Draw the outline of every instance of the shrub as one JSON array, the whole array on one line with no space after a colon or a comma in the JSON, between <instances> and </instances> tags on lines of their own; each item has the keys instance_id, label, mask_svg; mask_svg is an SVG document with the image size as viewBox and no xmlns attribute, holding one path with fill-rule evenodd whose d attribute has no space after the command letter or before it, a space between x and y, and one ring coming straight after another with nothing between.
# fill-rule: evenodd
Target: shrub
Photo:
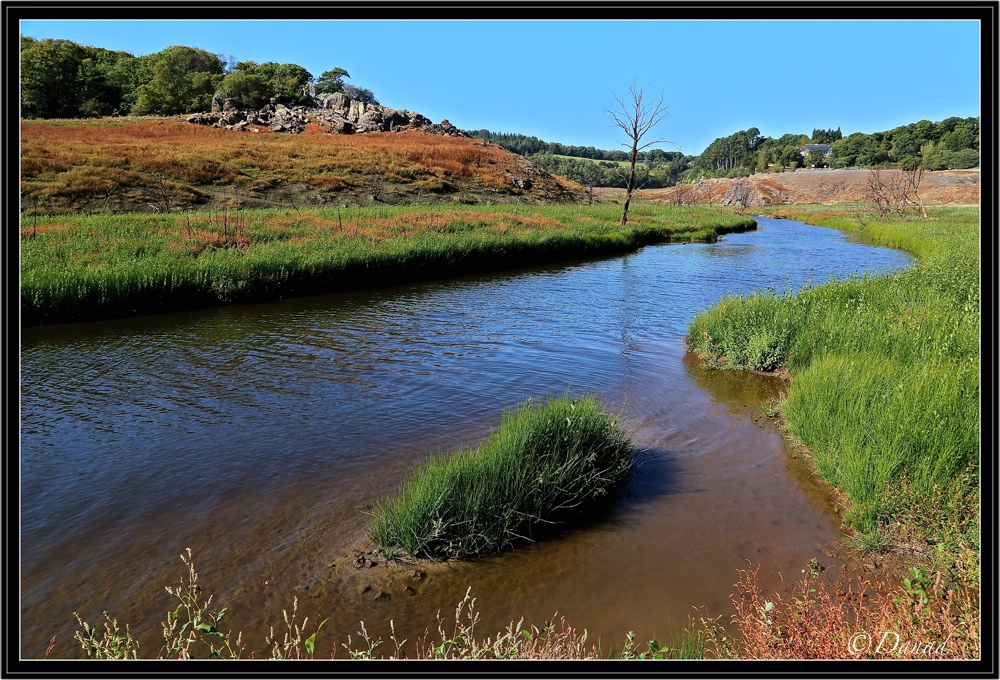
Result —
<instances>
[{"instance_id":1,"label":"shrub","mask_svg":"<svg viewBox=\"0 0 1000 680\"><path fill-rule=\"evenodd\" d=\"M732 599L736 612L731 621L739 628L739 635L729 636L717 625L708 625L708 642L722 657L763 660L792 659L976 659L980 654L978 610L970 593L947 582L940 572L926 572L918 567L911 568L901 587L867 582L835 582L827 577L822 566L814 560L810 563L792 599L784 600L778 593L768 599L757 584L757 570L742 570Z\"/></svg>"}]
</instances>

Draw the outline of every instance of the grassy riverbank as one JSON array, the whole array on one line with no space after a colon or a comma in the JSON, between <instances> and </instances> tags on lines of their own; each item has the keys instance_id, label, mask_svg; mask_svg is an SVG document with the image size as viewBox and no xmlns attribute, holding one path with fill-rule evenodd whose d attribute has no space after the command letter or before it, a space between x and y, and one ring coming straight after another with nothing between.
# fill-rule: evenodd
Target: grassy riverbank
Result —
<instances>
[{"instance_id":1,"label":"grassy riverbank","mask_svg":"<svg viewBox=\"0 0 1000 680\"><path fill-rule=\"evenodd\" d=\"M819 469L845 492L849 521L859 530L858 547L907 551L925 561L902 584L877 582L870 572L860 584L827 579L820 566L807 565L799 588L787 599L760 590L755 571L741 571L732 600L736 615L691 623L668 650L630 636L621 650L601 650L563 620L546 622L540 627L514 622L491 637L476 629L475 601L468 594L455 610L455 619L429 621L430 642L387 640L368 634L362 623L356 639L329 641L319 621L300 622L293 604L280 619L277 612L262 612L261 620L276 621L278 632L242 648L239 635L222 633L195 583L194 570L183 588L170 591L181 617L165 623L163 656L296 659L337 656L353 658L468 659L726 658L751 659L974 659L980 656L977 598L979 545L978 446L979 296L978 211L934 208L930 220L866 225L866 237L910 249L920 257L919 265L905 272L812 286L795 295L772 292L728 298L698 318L692 328L692 345L700 337L715 362L747 368L786 366L793 377L787 400L781 405L792 433L807 445ZM445 480L413 495L431 501L453 492L487 512L461 511L483 526L505 514L499 494L516 483L474 484L486 478L478 469L463 477L442 461L429 475ZM127 630L85 626L77 640L87 655L123 658L138 651ZM505 423L478 454L508 437L512 447L522 446L535 427ZM444 537L411 550L441 556L459 543ZM855 231L852 218L827 214L818 223ZM563 410L549 414L555 440L561 439L562 417L576 418ZM444 527L457 524L431 502L428 515ZM434 536L437 528L425 520L413 533ZM461 466L481 465L470 451ZM527 479L535 477L515 465L512 469ZM882 635L891 636L885 650L878 644Z\"/></svg>"},{"instance_id":2,"label":"grassy riverbank","mask_svg":"<svg viewBox=\"0 0 1000 680\"><path fill-rule=\"evenodd\" d=\"M501 425L483 445L447 458L429 461L406 482L396 496L376 506L369 531L380 551L391 559L402 549L412 556L440 559L468 557L500 551L536 533L540 525L552 526L561 514L586 508L586 504L609 495L632 470L635 452L616 417L606 411L594 396L585 396L578 399L552 399L543 404L526 403L516 410L504 415Z\"/></svg>"},{"instance_id":3,"label":"grassy riverbank","mask_svg":"<svg viewBox=\"0 0 1000 680\"><path fill-rule=\"evenodd\" d=\"M22 325L96 319L332 292L627 252L646 244L676 240L714 240L719 234L755 228L754 220L711 207L675 207L646 204L633 207L628 228L618 227L619 206L373 206L304 211L272 210L179 214L76 215L43 217L25 216L21 219L21 297Z\"/></svg>"},{"instance_id":4,"label":"grassy riverbank","mask_svg":"<svg viewBox=\"0 0 1000 680\"><path fill-rule=\"evenodd\" d=\"M787 367L792 377L786 400L780 405L790 433L807 447L820 473L846 495L846 520L857 532L857 548L904 551L943 566L961 583L978 585L979 532L980 372L980 298L979 211L975 208L936 208L929 211L930 220L867 222L863 227L849 214L831 214L828 209L792 208L786 216L861 234L874 242L906 249L921 259L907 271L880 276L865 276L803 288L796 294L771 291L726 298L693 320L688 345L721 366L765 370Z\"/></svg>"}]
</instances>

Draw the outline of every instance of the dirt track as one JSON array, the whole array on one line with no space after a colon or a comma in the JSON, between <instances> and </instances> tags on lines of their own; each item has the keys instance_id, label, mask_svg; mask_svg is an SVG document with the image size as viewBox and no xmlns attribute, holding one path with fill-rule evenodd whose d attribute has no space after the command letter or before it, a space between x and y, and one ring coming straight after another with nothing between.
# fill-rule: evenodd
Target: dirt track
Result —
<instances>
[{"instance_id":1,"label":"dirt track","mask_svg":"<svg viewBox=\"0 0 1000 680\"><path fill-rule=\"evenodd\" d=\"M756 174L748 178L752 186L756 205L795 204L851 204L865 201L864 191L870 172L866 170L828 169L812 169L793 172ZM927 172L923 174L920 185L920 196L927 203L978 205L980 200L980 174L978 169ZM724 196L735 180L729 179L706 179L696 184L660 189L638 191L636 197L663 203L722 203ZM890 174L898 171L882 171Z\"/></svg>"}]
</instances>

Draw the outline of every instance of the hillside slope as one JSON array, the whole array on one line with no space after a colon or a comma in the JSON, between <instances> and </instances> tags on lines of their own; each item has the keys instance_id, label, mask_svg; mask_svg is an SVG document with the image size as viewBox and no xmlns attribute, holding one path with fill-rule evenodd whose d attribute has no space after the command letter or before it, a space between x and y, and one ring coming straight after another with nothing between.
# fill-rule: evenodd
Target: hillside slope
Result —
<instances>
[{"instance_id":1,"label":"hillside slope","mask_svg":"<svg viewBox=\"0 0 1000 680\"><path fill-rule=\"evenodd\" d=\"M297 208L383 203L583 202L585 189L491 143L471 138L429 134L418 130L339 135L317 125L309 125L298 135L240 132L190 124L181 117L116 119L21 121L21 174L22 210L44 213L153 212L279 207Z\"/></svg>"},{"instance_id":2,"label":"hillside slope","mask_svg":"<svg viewBox=\"0 0 1000 680\"><path fill-rule=\"evenodd\" d=\"M865 201L865 191L870 172L866 170L830 169L811 169L780 173L761 173L748 177L755 200L753 205L802 204L852 204ZM977 205L980 199L979 173L977 169L924 172L920 185L920 195L926 203ZM637 197L669 204L726 204L725 196L736 180L712 178L693 184L661 189L638 191ZM897 171L885 171L890 175Z\"/></svg>"}]
</instances>

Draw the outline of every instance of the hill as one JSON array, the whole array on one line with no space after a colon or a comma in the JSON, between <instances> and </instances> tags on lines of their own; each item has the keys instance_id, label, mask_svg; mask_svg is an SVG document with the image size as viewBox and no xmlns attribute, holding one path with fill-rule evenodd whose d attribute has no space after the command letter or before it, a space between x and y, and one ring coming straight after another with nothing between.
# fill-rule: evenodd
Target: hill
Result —
<instances>
[{"instance_id":1,"label":"hill","mask_svg":"<svg viewBox=\"0 0 1000 680\"><path fill-rule=\"evenodd\" d=\"M168 212L230 208L290 207L295 209L344 205L437 203L544 202L583 202L586 194L580 185L552 174L528 160L483 140L413 130L343 135L331 133L328 126L307 123L301 134L239 132L189 123L182 117L106 118L94 120L27 120L21 122L21 173L22 211L36 210L41 213Z\"/></svg>"},{"instance_id":2,"label":"hill","mask_svg":"<svg viewBox=\"0 0 1000 680\"><path fill-rule=\"evenodd\" d=\"M808 204L855 204L864 201L870 171L858 169L802 169L794 172L774 173L758 173L742 180L749 183L754 199L751 205ZM920 196L927 203L966 205L976 205L980 202L979 169L924 172L920 184ZM636 197L669 204L727 204L727 194L737 179L711 178L697 183L662 189L639 190ZM898 171L885 171L891 174Z\"/></svg>"}]
</instances>

